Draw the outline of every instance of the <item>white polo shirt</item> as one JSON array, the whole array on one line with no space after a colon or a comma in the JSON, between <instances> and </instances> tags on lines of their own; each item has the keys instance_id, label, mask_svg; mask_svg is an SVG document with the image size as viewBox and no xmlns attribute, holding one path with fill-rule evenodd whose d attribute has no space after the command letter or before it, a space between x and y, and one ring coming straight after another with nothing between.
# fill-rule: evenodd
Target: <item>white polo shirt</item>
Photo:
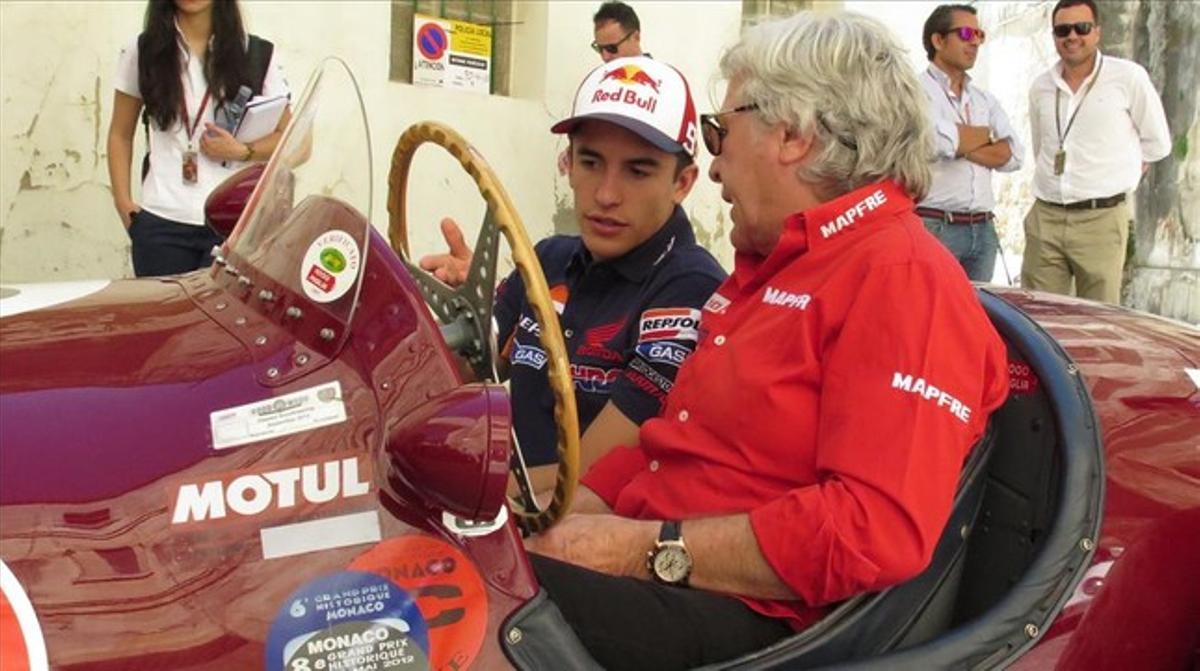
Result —
<instances>
[{"instance_id":1,"label":"white polo shirt","mask_svg":"<svg viewBox=\"0 0 1200 671\"><path fill-rule=\"evenodd\" d=\"M182 178L182 161L188 142L182 119L178 118L171 128L163 130L151 119L149 136L150 169L142 186L141 207L160 217L185 224L204 225L203 207L208 194L225 179L246 164L239 161L228 161L225 166L199 152L199 141L205 125L214 121L215 100L209 99L193 139L193 147L198 155L198 182L186 184ZM208 86L202 59L194 58L180 34L179 43L183 69L183 95L190 120L193 124ZM138 47L136 37L119 55L115 83L116 90L142 100L138 80ZM262 96L291 95L278 60L278 49L274 49L262 87ZM134 160L134 174L140 174L140 160Z\"/></svg>"},{"instance_id":2,"label":"white polo shirt","mask_svg":"<svg viewBox=\"0 0 1200 671\"><path fill-rule=\"evenodd\" d=\"M1146 71L1136 62L1098 53L1097 62L1088 78L1073 93L1062 77L1062 60L1034 80L1029 95L1031 134L1035 161L1034 196L1053 203L1066 203L1112 196L1134 190L1140 181L1143 162L1152 163L1165 157L1171 152L1171 137L1161 100ZM1065 132L1072 114L1079 113L1065 139L1065 169L1062 175L1054 175L1054 158L1060 147L1055 112L1057 97L1059 124ZM1095 86L1084 96L1094 78Z\"/></svg>"}]
</instances>

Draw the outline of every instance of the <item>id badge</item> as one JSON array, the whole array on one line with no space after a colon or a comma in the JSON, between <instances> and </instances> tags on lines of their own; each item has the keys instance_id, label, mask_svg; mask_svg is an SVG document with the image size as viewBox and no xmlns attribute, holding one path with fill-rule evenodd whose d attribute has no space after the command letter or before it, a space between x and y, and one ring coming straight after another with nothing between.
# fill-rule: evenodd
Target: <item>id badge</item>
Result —
<instances>
[{"instance_id":1,"label":"id badge","mask_svg":"<svg viewBox=\"0 0 1200 671\"><path fill-rule=\"evenodd\" d=\"M1063 175L1065 168L1066 153L1064 149L1061 149L1056 152L1054 159L1054 175Z\"/></svg>"},{"instance_id":2,"label":"id badge","mask_svg":"<svg viewBox=\"0 0 1200 671\"><path fill-rule=\"evenodd\" d=\"M181 170L183 184L194 184L198 182L198 155L195 150L189 149L183 152Z\"/></svg>"}]
</instances>

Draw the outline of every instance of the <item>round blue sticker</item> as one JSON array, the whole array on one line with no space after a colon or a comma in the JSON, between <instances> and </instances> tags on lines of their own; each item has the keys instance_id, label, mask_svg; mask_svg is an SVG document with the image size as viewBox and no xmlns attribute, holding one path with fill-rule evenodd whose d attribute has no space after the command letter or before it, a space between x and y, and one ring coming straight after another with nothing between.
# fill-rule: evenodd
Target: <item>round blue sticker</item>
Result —
<instances>
[{"instance_id":1,"label":"round blue sticker","mask_svg":"<svg viewBox=\"0 0 1200 671\"><path fill-rule=\"evenodd\" d=\"M411 595L393 582L377 574L357 571L348 571L325 576L307 584L290 595L274 619L267 639L265 668L271 671L354 671L402 669L429 669L429 641L427 625Z\"/></svg>"}]
</instances>

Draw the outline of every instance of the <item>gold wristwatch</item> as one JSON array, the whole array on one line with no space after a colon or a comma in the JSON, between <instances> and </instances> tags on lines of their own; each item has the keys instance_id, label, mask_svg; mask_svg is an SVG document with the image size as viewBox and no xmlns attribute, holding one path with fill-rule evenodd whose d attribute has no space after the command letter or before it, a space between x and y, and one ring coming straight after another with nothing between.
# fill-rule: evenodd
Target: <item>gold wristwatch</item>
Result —
<instances>
[{"instance_id":1,"label":"gold wristwatch","mask_svg":"<svg viewBox=\"0 0 1200 671\"><path fill-rule=\"evenodd\" d=\"M669 585L686 586L693 567L693 560L682 538L682 523L678 521L664 521L654 548L648 552L647 567L652 577L657 581Z\"/></svg>"}]
</instances>

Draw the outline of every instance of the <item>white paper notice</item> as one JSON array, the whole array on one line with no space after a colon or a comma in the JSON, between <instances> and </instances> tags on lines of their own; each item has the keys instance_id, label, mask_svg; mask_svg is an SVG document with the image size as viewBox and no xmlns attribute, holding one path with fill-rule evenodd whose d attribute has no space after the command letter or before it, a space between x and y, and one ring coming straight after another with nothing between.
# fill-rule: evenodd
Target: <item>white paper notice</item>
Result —
<instances>
[{"instance_id":1,"label":"white paper notice","mask_svg":"<svg viewBox=\"0 0 1200 671\"><path fill-rule=\"evenodd\" d=\"M214 449L223 449L277 437L289 435L345 421L347 417L339 381L334 381L286 395L212 412L210 420Z\"/></svg>"}]
</instances>

